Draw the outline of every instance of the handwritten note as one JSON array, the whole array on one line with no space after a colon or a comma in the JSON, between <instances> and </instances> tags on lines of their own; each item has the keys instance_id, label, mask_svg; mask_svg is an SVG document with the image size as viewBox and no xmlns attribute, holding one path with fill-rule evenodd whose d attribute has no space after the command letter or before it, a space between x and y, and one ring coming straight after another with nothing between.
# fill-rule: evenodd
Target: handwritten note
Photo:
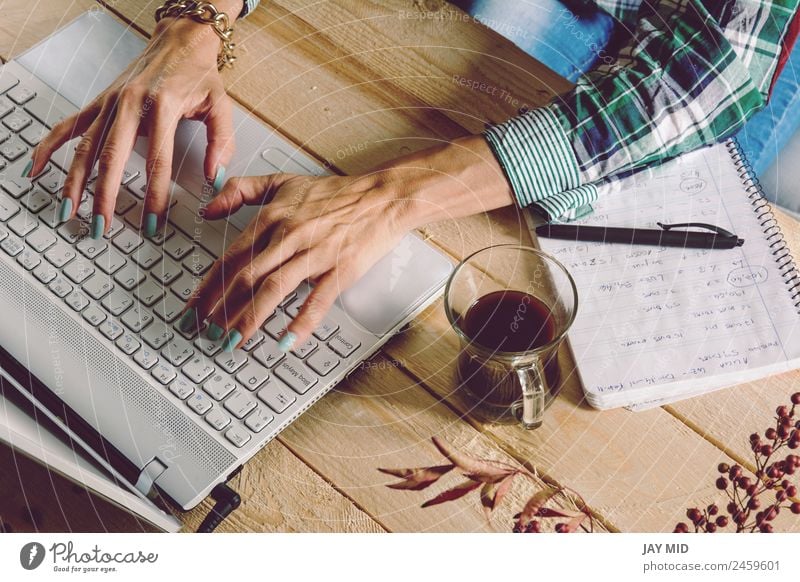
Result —
<instances>
[{"instance_id":1,"label":"handwritten note","mask_svg":"<svg viewBox=\"0 0 800 582\"><path fill-rule=\"evenodd\" d=\"M575 278L579 291L579 311L569 337L589 403L600 408L635 405L642 408L660 404L683 395L693 395L800 366L800 320L775 257L780 232L767 221L766 209L757 210L725 143L679 158L650 171L605 186L592 214L579 222L589 225L658 228L657 223L705 222L724 228L745 239L744 246L730 250L713 250L575 242L540 238L541 248L561 261Z\"/></svg>"}]
</instances>

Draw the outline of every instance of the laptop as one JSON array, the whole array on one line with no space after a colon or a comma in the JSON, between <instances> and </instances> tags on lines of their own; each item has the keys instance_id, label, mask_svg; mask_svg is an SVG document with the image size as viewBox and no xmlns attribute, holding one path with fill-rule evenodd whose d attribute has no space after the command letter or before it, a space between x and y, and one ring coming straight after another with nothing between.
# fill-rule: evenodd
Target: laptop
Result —
<instances>
[{"instance_id":1,"label":"laptop","mask_svg":"<svg viewBox=\"0 0 800 582\"><path fill-rule=\"evenodd\" d=\"M182 121L176 140L171 204L165 229L154 241L143 237L138 227L145 182L144 139L128 161L110 231L101 242L86 236L92 208L92 183L88 185L76 219L60 224L55 204L75 147L72 141L54 155L46 172L31 181L20 177L31 149L55 122L87 103L117 77L145 46L144 40L105 11L89 11L0 70L0 311L0 352L3 377L39 415L60 428L92 458L139 496L161 493L185 510L195 506L319 399L352 372L440 295L453 266L448 258L412 233L340 298L310 342L285 355L277 349L276 335L298 311L311 287L307 282L289 295L253 339L230 355L203 333L183 334L176 325L185 301L214 260L243 229L257 209L244 209L226 221L212 222L196 219L203 187L204 125L191 121ZM286 172L319 175L327 170L271 128L237 108L233 115L238 153L227 168L230 176Z\"/></svg>"}]
</instances>

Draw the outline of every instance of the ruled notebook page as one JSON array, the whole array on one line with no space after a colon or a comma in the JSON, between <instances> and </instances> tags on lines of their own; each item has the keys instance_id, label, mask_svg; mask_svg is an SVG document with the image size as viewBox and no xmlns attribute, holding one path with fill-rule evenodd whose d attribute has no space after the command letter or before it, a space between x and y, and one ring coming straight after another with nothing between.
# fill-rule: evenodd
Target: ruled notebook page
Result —
<instances>
[{"instance_id":1,"label":"ruled notebook page","mask_svg":"<svg viewBox=\"0 0 800 582\"><path fill-rule=\"evenodd\" d=\"M769 244L776 239L768 240L760 221L727 145L721 144L679 158L659 167L604 187L593 214L577 222L586 225L658 228L657 223L703 222L720 226L745 239L744 246L727 251L575 242L539 238L541 248L563 262L575 279L579 292L579 310L568 336L589 403L600 408L635 405L645 408L682 395L695 394L751 380L800 365L800 318Z\"/></svg>"}]
</instances>

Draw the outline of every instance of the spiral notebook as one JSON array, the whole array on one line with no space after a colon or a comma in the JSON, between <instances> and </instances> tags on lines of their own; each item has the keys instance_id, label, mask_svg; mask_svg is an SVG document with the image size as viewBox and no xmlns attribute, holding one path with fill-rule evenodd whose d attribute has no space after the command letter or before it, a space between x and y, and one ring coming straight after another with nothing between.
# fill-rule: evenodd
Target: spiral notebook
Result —
<instances>
[{"instance_id":1,"label":"spiral notebook","mask_svg":"<svg viewBox=\"0 0 800 582\"><path fill-rule=\"evenodd\" d=\"M576 319L568 335L588 403L599 409L627 406L637 411L800 367L800 275L769 205L737 144L732 140L679 157L659 166L603 186L592 214L577 222L588 225L657 228L656 223L704 222L722 227L746 240L742 247L729 250L690 249L620 244L590 243L539 238L540 247L563 263L576 280L580 302Z\"/></svg>"}]
</instances>

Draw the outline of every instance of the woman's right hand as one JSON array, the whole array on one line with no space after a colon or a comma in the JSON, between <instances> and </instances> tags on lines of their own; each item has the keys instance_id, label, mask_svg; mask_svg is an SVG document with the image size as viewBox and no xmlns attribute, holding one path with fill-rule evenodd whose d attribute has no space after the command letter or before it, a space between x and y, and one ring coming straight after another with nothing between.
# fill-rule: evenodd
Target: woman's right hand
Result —
<instances>
[{"instance_id":1,"label":"woman's right hand","mask_svg":"<svg viewBox=\"0 0 800 582\"><path fill-rule=\"evenodd\" d=\"M66 220L74 216L95 163L99 166L95 185L91 237L101 238L111 223L124 169L138 135L146 135L149 139L146 166L147 186L141 225L146 236L154 236L168 208L175 131L180 118L200 119L207 125L207 147L204 166L205 177L218 191L224 179L225 167L233 153L232 107L217 69L217 56L220 46L219 40L209 25L196 22L188 18L164 18L158 24L152 39L144 52L117 80L82 111L59 122L34 150L29 176L35 176L44 170L51 155L65 143L81 135L63 189L59 218Z\"/></svg>"}]
</instances>

